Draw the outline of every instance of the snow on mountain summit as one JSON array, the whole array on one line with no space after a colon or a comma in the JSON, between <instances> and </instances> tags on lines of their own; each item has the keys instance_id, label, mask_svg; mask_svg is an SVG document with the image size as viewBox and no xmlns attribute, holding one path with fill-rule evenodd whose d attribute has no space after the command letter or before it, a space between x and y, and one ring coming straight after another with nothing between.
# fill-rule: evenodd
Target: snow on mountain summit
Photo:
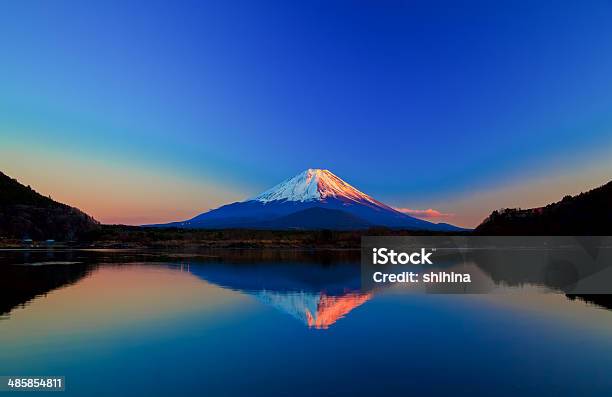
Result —
<instances>
[{"instance_id":1,"label":"snow on mountain summit","mask_svg":"<svg viewBox=\"0 0 612 397\"><path fill-rule=\"evenodd\" d=\"M358 190L335 175L331 171L323 169L308 169L286 180L255 197L251 199L257 201L264 203L281 200L302 202L311 201L321 201L329 197L359 202L367 202L378 205L382 204L366 194Z\"/></svg>"}]
</instances>

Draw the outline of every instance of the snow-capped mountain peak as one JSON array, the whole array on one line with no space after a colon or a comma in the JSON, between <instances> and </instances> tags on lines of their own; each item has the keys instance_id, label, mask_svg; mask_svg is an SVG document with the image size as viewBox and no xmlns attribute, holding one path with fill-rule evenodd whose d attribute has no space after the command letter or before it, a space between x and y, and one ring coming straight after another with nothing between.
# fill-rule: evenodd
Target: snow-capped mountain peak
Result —
<instances>
[{"instance_id":1,"label":"snow-capped mountain peak","mask_svg":"<svg viewBox=\"0 0 612 397\"><path fill-rule=\"evenodd\" d=\"M308 169L286 180L255 197L250 199L264 203L281 200L286 201L306 202L307 201L320 201L330 197L359 202L367 202L375 204L381 204L366 194L358 190L335 175L331 171L324 169Z\"/></svg>"},{"instance_id":2,"label":"snow-capped mountain peak","mask_svg":"<svg viewBox=\"0 0 612 397\"><path fill-rule=\"evenodd\" d=\"M201 214L189 220L165 225L181 227L219 229L232 228L261 229L297 229L316 230L320 229L341 230L360 230L378 226L416 230L459 230L451 225L437 225L402 213L376 200L347 183L328 170L322 169L307 169L253 198L225 205Z\"/></svg>"}]
</instances>

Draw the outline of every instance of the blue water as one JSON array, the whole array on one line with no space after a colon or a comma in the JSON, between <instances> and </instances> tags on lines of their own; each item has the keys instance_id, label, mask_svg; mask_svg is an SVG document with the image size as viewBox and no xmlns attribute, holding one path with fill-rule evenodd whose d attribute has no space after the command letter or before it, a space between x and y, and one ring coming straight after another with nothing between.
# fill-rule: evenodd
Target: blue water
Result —
<instances>
[{"instance_id":1,"label":"blue water","mask_svg":"<svg viewBox=\"0 0 612 397\"><path fill-rule=\"evenodd\" d=\"M54 375L66 377L66 396L147 396L190 395L224 396L389 395L601 396L612 395L612 311L536 287L505 288L488 295L439 295L415 293L401 288L361 292L355 284L359 277L359 266L349 261L319 263L294 261L204 261L185 259L173 261L122 261L115 256L112 263L90 263L80 275L11 309L0 321L0 375ZM21 284L24 270L32 278L40 268L67 272L65 264L27 266L3 263L0 275ZM279 277L270 282L270 268ZM41 270L40 277L50 277L47 270Z\"/></svg>"}]
</instances>

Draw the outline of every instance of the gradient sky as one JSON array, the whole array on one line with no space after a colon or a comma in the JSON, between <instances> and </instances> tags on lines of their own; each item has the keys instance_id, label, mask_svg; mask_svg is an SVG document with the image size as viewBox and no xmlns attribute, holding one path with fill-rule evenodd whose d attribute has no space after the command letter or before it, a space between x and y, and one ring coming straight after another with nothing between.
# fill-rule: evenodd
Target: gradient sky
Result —
<instances>
[{"instance_id":1,"label":"gradient sky","mask_svg":"<svg viewBox=\"0 0 612 397\"><path fill-rule=\"evenodd\" d=\"M0 170L58 200L81 208L101 221L137 224L181 220L225 203L250 197L307 168L326 168L363 191L392 206L420 210L432 208L447 215L439 219L464 226L474 226L494 208L538 206L602 184L612 178L612 3L608 1L288 1L96 1L4 1L0 8Z\"/></svg>"}]
</instances>

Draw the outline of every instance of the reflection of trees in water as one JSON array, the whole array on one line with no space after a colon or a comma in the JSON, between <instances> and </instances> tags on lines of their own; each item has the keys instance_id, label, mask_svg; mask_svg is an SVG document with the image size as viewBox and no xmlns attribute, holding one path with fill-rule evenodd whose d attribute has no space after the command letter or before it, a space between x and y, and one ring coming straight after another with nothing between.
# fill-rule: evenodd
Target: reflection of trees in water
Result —
<instances>
[{"instance_id":1,"label":"reflection of trees in water","mask_svg":"<svg viewBox=\"0 0 612 397\"><path fill-rule=\"evenodd\" d=\"M611 264L603 260L595 260L585 256L583 251L572 249L559 250L561 251L525 250L475 251L469 254L469 258L480 268L488 274L495 283L511 286L533 285L546 287L554 290L570 292L575 288L579 282L591 276L595 276L609 268Z\"/></svg>"},{"instance_id":2,"label":"reflection of trees in water","mask_svg":"<svg viewBox=\"0 0 612 397\"><path fill-rule=\"evenodd\" d=\"M402 249L406 251L423 247L437 247L434 267L452 269L461 265L471 263L475 264L492 283L499 286L517 287L530 286L542 287L580 297L586 297L585 300L610 308L608 294L612 284L612 238L604 236L521 236L437 236L417 238L404 239ZM367 246L385 245L385 240L366 241ZM441 290L453 292L447 289Z\"/></svg>"},{"instance_id":3,"label":"reflection of trees in water","mask_svg":"<svg viewBox=\"0 0 612 397\"><path fill-rule=\"evenodd\" d=\"M8 313L13 309L53 290L77 282L88 275L99 264L128 265L132 263L162 263L166 265L174 263L190 263L193 269L206 269L211 273L206 275L219 285L239 290L243 287L250 290L256 289L291 290L326 291L335 295L346 288L359 289L359 252L352 250L311 251L305 250L237 250L212 250L164 252L145 251L141 252L123 251L56 251L52 250L40 251L5 251L0 254L0 315ZM259 282L263 280L268 281L262 286ZM196 270L194 274L201 277Z\"/></svg>"},{"instance_id":4,"label":"reflection of trees in water","mask_svg":"<svg viewBox=\"0 0 612 397\"><path fill-rule=\"evenodd\" d=\"M594 294L589 295L587 294L566 294L566 297L571 300L576 300L576 299L592 304L596 305L609 310L612 310L612 295L598 294L594 295Z\"/></svg>"},{"instance_id":5,"label":"reflection of trees in water","mask_svg":"<svg viewBox=\"0 0 612 397\"><path fill-rule=\"evenodd\" d=\"M91 270L92 266L84 264L41 264L37 265L0 265L0 314L4 314L8 313L13 309L18 306L26 304L31 300L38 296L46 294L55 289L72 284L80 280L88 274Z\"/></svg>"},{"instance_id":6,"label":"reflection of trees in water","mask_svg":"<svg viewBox=\"0 0 612 397\"><path fill-rule=\"evenodd\" d=\"M265 291L265 297L277 306L285 306L289 303L310 307L311 323L332 324L324 318L330 313L340 313L329 318L340 318L373 295L361 288L360 252L348 250L313 251L305 250L223 250L160 252L147 251L143 252L109 251L98 252L78 251L50 251L4 251L0 257L0 314L6 314L14 308L50 291L76 282L86 276L99 264L162 263L189 263L191 273L213 284L250 294ZM609 266L609 261L587 260L599 257L599 252L588 247L576 253L569 251L546 251L509 249L454 251L440 252L440 268L465 263L473 263L496 285L516 286L531 285L547 287L554 290L566 292L569 299L580 299L612 310L612 295L590 295L571 293L576 282ZM282 296L304 291L309 296L317 297L317 306L312 308L303 302L294 303L295 296L286 299ZM44 263L61 261L78 262L70 264L14 265L18 263ZM307 316L306 311L300 310L300 316Z\"/></svg>"},{"instance_id":7,"label":"reflection of trees in water","mask_svg":"<svg viewBox=\"0 0 612 397\"><path fill-rule=\"evenodd\" d=\"M590 241L583 241L575 247L565 247L556 249L538 250L518 250L514 249L483 251L472 251L469 256L482 270L488 274L495 283L511 286L522 286L527 285L542 286L555 291L564 292L569 299L573 300L577 298L586 302L595 304L604 308L612 309L612 295L596 292L607 292L610 287L610 250L603 249L596 245L600 240L595 239ZM576 293L592 291L592 294Z\"/></svg>"}]
</instances>

